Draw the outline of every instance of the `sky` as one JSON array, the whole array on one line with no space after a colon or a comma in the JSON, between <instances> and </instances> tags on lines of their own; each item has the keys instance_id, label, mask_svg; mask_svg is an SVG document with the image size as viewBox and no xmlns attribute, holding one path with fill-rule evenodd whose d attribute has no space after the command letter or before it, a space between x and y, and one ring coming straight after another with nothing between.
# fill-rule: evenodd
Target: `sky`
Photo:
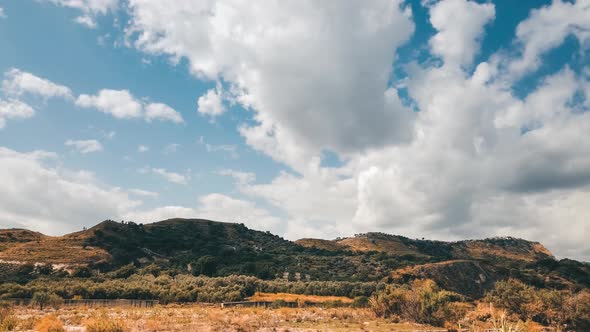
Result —
<instances>
[{"instance_id":1,"label":"sky","mask_svg":"<svg viewBox=\"0 0 590 332\"><path fill-rule=\"evenodd\" d=\"M590 0L565 1L369 0L284 1L202 0L0 0L0 228L20 227L57 235L86 228L106 219L147 223L174 217L203 218L240 223L294 240L302 237L331 238L372 231L441 240L511 236L542 242L557 256L590 261Z\"/></svg>"}]
</instances>

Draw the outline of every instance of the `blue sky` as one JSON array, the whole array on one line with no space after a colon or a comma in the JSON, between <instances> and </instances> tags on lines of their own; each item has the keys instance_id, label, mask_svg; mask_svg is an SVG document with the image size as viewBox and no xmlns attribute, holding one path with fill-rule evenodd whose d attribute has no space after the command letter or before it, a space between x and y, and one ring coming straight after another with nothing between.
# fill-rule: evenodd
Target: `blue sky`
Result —
<instances>
[{"instance_id":1,"label":"blue sky","mask_svg":"<svg viewBox=\"0 0 590 332\"><path fill-rule=\"evenodd\" d=\"M589 260L590 252L585 245L590 211L584 202L590 197L589 99L590 4L586 1L399 1L275 2L247 5L236 0L200 2L136 0L71 0L0 1L0 124L0 194L9 198L0 203L0 227L26 227L52 234L74 231L108 218L150 222L177 216L237 221L290 238L347 236L356 232L377 231L447 240L510 235L543 242L558 255Z\"/></svg>"}]
</instances>

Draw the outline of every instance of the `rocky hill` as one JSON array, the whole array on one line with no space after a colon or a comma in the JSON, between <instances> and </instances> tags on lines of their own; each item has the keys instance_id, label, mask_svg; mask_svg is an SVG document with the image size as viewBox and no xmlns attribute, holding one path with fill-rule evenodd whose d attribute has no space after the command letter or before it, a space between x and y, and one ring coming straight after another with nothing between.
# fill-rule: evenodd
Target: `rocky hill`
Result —
<instances>
[{"instance_id":1,"label":"rocky hill","mask_svg":"<svg viewBox=\"0 0 590 332\"><path fill-rule=\"evenodd\" d=\"M81 268L107 275L124 273L125 269L144 267L167 269L175 273L188 273L211 276L249 275L264 279L286 279L296 281L364 281L406 282L418 278L434 279L442 287L476 298L480 296L498 280L514 277L539 287L574 288L590 287L590 268L589 264L568 260L556 260L548 250L539 243L509 237L451 242L422 240L381 233L368 233L334 240L306 239L291 242L273 234L249 229L242 224L218 222L199 219L171 219L145 225L128 222L105 221L89 229L58 237L52 237L25 230L0 230L0 280L18 280L15 266L47 265L70 272Z\"/></svg>"}]
</instances>

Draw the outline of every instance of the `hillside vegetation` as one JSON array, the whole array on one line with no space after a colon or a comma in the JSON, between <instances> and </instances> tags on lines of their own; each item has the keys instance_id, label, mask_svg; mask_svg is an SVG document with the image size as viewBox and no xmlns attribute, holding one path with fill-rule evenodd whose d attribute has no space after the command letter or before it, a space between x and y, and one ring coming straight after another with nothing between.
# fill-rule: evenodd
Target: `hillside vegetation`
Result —
<instances>
[{"instance_id":1,"label":"hillside vegetation","mask_svg":"<svg viewBox=\"0 0 590 332\"><path fill-rule=\"evenodd\" d=\"M172 276L187 274L196 276L221 277L236 275L252 276L260 280L278 280L293 282L403 283L418 279L431 279L443 288L474 299L479 298L499 280L514 278L539 288L564 289L577 290L590 287L590 264L568 260L558 260L541 244L511 237L449 242L415 239L381 233L358 234L352 237L332 240L304 239L292 242L270 233L252 230L242 224L217 222L199 219L171 219L145 225L128 222L105 221L89 229L58 237L52 237L25 230L0 230L0 280L24 285L38 279L95 278L94 282L125 277L140 273L156 275L164 274Z\"/></svg>"}]
</instances>

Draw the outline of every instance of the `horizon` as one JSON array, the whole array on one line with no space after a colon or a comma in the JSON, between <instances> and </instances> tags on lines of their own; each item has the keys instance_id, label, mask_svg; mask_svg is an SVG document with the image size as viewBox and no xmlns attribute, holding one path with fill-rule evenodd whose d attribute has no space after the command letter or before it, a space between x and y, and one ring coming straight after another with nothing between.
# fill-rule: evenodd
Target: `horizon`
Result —
<instances>
[{"instance_id":1,"label":"horizon","mask_svg":"<svg viewBox=\"0 0 590 332\"><path fill-rule=\"evenodd\" d=\"M193 216L209 220L238 223L291 240L307 238L334 239L360 233L376 232L441 241L473 240L507 236L540 243L557 257L589 262L590 192L590 1L449 0L299 1L252 3L229 0L214 0L187 6L183 1L131 0L49 0L0 2L0 228L20 228L56 236L92 227L94 220L124 220L142 224Z\"/></svg>"},{"instance_id":2,"label":"horizon","mask_svg":"<svg viewBox=\"0 0 590 332\"><path fill-rule=\"evenodd\" d=\"M514 237L509 235L484 237L480 238L468 238L457 240L449 241L425 238L413 238L400 234L391 234L389 233L368 231L363 233L357 233L346 236L341 236L334 238L330 238L306 237L294 239L293 240L284 238L279 235L270 232L271 234L276 235L286 240L294 243L300 240L310 240L335 241L342 239L360 237L370 234L380 234L422 241L443 242L448 243L472 241L479 241L499 239L507 239L522 240L533 243L543 244L539 242L530 240L523 238ZM137 223L131 220L124 220L118 221L111 219L107 219L99 222L87 228L85 225L83 229L56 235L50 235L39 232L41 235L52 237L60 237L89 230L97 226L107 222L111 222L117 224L124 224L133 223L139 225L146 225L164 222L172 220L185 221L204 221L218 223L242 225L251 230L261 232L269 232L249 227L240 221L225 221L197 218L170 218L167 219L150 222L146 224L142 223ZM33 231L29 229L23 228L2 228L0 231L20 230ZM564 258L571 259L567 257L561 257Z\"/></svg>"}]
</instances>

